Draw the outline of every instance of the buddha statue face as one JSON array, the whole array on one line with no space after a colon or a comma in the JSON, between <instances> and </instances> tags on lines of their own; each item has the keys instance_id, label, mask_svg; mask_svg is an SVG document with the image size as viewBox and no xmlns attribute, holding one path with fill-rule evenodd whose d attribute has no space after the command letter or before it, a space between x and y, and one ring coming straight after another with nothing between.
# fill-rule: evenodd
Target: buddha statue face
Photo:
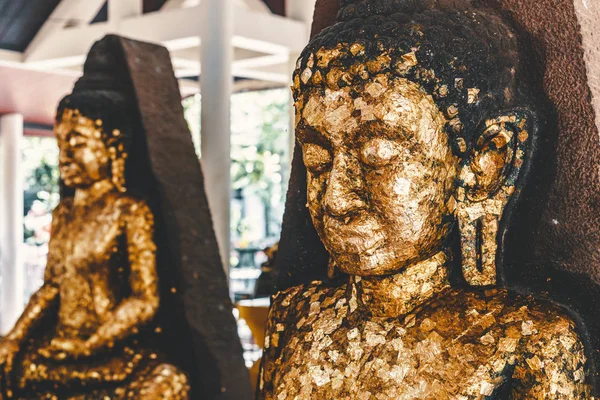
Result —
<instances>
[{"instance_id":1,"label":"buddha statue face","mask_svg":"<svg viewBox=\"0 0 600 400\"><path fill-rule=\"evenodd\" d=\"M378 275L390 273L438 249L447 236L454 207L454 189L459 160L452 152L445 129L447 121L431 97L417 84L402 78L389 78L383 74L369 79L359 86L325 90L325 96L315 89L308 95L306 103L298 111L299 125L298 136L303 149L304 160L308 173L308 206L317 231L340 267L346 272L361 275Z\"/></svg>"},{"instance_id":2,"label":"buddha statue face","mask_svg":"<svg viewBox=\"0 0 600 400\"><path fill-rule=\"evenodd\" d=\"M60 176L66 186L72 188L86 188L101 180L114 178L117 151L119 147L117 143L120 132L116 130L112 132L109 139L105 133L100 119L93 120L83 115L77 110L63 109L62 114L55 127L55 133L60 151L59 160Z\"/></svg>"},{"instance_id":3,"label":"buddha statue face","mask_svg":"<svg viewBox=\"0 0 600 400\"><path fill-rule=\"evenodd\" d=\"M486 11L471 13L452 8L427 12L428 3L406 3L404 7L373 0L358 2L343 9L340 22L312 40L298 61L294 77L297 137L307 172L307 205L315 227L336 266L344 272L361 276L389 275L442 251L454 224L458 222L461 237L463 270L468 281L477 285L489 285L495 283L497 247L502 235L501 223L506 205L515 193L527 160L530 135L535 129L535 114L522 104L526 100L519 73L519 54L515 35L499 16ZM377 9L380 15L369 15ZM410 7L423 7L421 12ZM359 30L355 21L362 21Z\"/></svg>"}]
</instances>

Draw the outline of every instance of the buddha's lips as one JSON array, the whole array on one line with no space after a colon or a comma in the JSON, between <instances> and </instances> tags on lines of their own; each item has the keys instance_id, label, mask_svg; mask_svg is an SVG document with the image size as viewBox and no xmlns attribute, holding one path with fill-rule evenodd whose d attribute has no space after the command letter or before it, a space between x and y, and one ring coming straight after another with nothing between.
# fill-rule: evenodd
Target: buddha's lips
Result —
<instances>
[{"instance_id":1,"label":"buddha's lips","mask_svg":"<svg viewBox=\"0 0 600 400\"><path fill-rule=\"evenodd\" d=\"M79 174L80 173L80 169L77 165L73 163L68 163L70 164L66 164L60 165L59 169L60 173L62 179L69 178L70 178Z\"/></svg>"},{"instance_id":2,"label":"buddha's lips","mask_svg":"<svg viewBox=\"0 0 600 400\"><path fill-rule=\"evenodd\" d=\"M355 254L361 254L373 250L384 243L386 236L379 222L374 217L366 216L354 217L347 222L324 214L323 219L323 231L328 247L337 252L347 252Z\"/></svg>"}]
</instances>

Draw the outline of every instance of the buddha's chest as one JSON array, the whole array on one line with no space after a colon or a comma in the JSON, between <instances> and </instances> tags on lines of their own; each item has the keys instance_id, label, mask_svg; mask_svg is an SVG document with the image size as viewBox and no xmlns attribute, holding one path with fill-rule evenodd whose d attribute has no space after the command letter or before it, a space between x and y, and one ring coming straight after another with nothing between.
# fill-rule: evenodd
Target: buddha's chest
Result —
<instances>
[{"instance_id":1,"label":"buddha's chest","mask_svg":"<svg viewBox=\"0 0 600 400\"><path fill-rule=\"evenodd\" d=\"M48 266L54 269L54 276L59 277L74 274L85 274L104 271L116 253L121 250L121 238L123 234L123 226L118 209L110 206L88 210L75 210L62 218L52 236L49 248L49 257L53 262Z\"/></svg>"},{"instance_id":2,"label":"buddha's chest","mask_svg":"<svg viewBox=\"0 0 600 400\"><path fill-rule=\"evenodd\" d=\"M519 340L504 336L505 332L493 329L473 335L466 331L462 337L453 330L441 329L430 319L418 321L388 322L357 321L351 322L326 311L325 315L287 335L282 330L281 337L287 343L278 343L283 348L273 383L273 398L278 400L291 399L474 399L482 398L503 399L517 359L515 355ZM457 328L461 327L457 320Z\"/></svg>"},{"instance_id":3,"label":"buddha's chest","mask_svg":"<svg viewBox=\"0 0 600 400\"><path fill-rule=\"evenodd\" d=\"M124 228L117 208L110 206L73 210L61 216L52 235L49 251L48 268L52 269L53 280L59 285L60 297L58 332L64 336L76 336L87 337L104 321L119 297L118 288L119 267L123 267L124 253Z\"/></svg>"}]
</instances>

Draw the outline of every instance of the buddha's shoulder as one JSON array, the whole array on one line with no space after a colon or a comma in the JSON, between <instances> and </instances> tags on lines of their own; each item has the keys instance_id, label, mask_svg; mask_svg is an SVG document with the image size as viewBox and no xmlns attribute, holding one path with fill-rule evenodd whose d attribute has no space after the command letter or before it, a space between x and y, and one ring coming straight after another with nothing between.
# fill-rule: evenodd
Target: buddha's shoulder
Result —
<instances>
[{"instance_id":1,"label":"buddha's shoulder","mask_svg":"<svg viewBox=\"0 0 600 400\"><path fill-rule=\"evenodd\" d=\"M140 217L143 219L153 219L153 214L150 207L145 199L139 196L125 192L113 192L107 199L107 203L112 203L120 212L123 217Z\"/></svg>"},{"instance_id":2,"label":"buddha's shoulder","mask_svg":"<svg viewBox=\"0 0 600 400\"><path fill-rule=\"evenodd\" d=\"M127 192L116 192L116 191L109 194L107 198L108 202L113 202L118 205L123 207L144 208L149 207L147 201L143 197Z\"/></svg>"},{"instance_id":3,"label":"buddha's shoulder","mask_svg":"<svg viewBox=\"0 0 600 400\"><path fill-rule=\"evenodd\" d=\"M111 208L114 206L127 213L137 214L144 213L151 213L150 207L145 199L140 196L126 192L113 192L105 195L103 208ZM74 201L73 197L64 197L53 211L54 216L59 216L68 214L74 205Z\"/></svg>"},{"instance_id":4,"label":"buddha's shoulder","mask_svg":"<svg viewBox=\"0 0 600 400\"><path fill-rule=\"evenodd\" d=\"M53 211L53 219L61 217L66 214L70 211L73 205L73 198L68 196L64 196L60 201Z\"/></svg>"},{"instance_id":5,"label":"buddha's shoulder","mask_svg":"<svg viewBox=\"0 0 600 400\"><path fill-rule=\"evenodd\" d=\"M520 343L547 344L554 343L563 345L568 351L574 346L581 347L580 328L577 324L572 313L564 307L542 296L535 296L504 289L481 290L473 289L452 289L452 291L435 302L429 311L424 310L424 314L429 314L433 319L448 318L448 312L453 316L452 320L456 321L455 325L465 327L478 326L485 331L497 329L504 332L506 337L518 339Z\"/></svg>"},{"instance_id":6,"label":"buddha's shoulder","mask_svg":"<svg viewBox=\"0 0 600 400\"><path fill-rule=\"evenodd\" d=\"M519 316L528 318L534 321L541 320L548 320L567 321L574 323L567 309L543 296L526 294L506 289L496 288L487 290L473 289L453 289L433 303L435 308L454 309L458 311L470 313L490 313L500 320L510 320Z\"/></svg>"},{"instance_id":7,"label":"buddha's shoulder","mask_svg":"<svg viewBox=\"0 0 600 400\"><path fill-rule=\"evenodd\" d=\"M314 281L307 284L295 286L279 292L272 297L270 315L276 319L281 320L294 315L300 315L310 311L311 307L318 310L320 312L329 307L334 307L341 302L346 303L345 292L345 285L335 287L326 284L320 281Z\"/></svg>"}]
</instances>

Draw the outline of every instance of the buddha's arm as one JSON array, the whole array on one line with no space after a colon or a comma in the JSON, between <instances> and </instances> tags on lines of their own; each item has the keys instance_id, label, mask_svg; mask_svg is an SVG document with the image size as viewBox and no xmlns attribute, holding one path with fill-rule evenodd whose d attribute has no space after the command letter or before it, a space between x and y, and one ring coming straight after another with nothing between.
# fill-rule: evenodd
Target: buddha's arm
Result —
<instances>
[{"instance_id":1,"label":"buddha's arm","mask_svg":"<svg viewBox=\"0 0 600 400\"><path fill-rule=\"evenodd\" d=\"M30 336L32 330L37 326L37 322L41 320L48 312L56 302L59 291L58 287L50 283L45 283L30 299L24 311L11 331L6 335L5 340L10 340L18 342L22 342Z\"/></svg>"},{"instance_id":2,"label":"buddha's arm","mask_svg":"<svg viewBox=\"0 0 600 400\"><path fill-rule=\"evenodd\" d=\"M50 250L47 261L44 277L44 284L36 293L32 295L24 311L11 331L5 337L5 339L20 342L30 336L32 330L37 326L37 322L41 320L53 307L57 303L59 295L59 289L55 279L55 269L60 261L58 255L53 251L54 247L51 239L49 246ZM52 220L52 232L56 231L59 225L64 223L62 216L64 206L62 203L53 211Z\"/></svg>"},{"instance_id":3,"label":"buddha's arm","mask_svg":"<svg viewBox=\"0 0 600 400\"><path fill-rule=\"evenodd\" d=\"M281 300L275 297L272 301L272 304L269 311L267 323L265 331L265 347L263 353L259 375L259 381L257 387L257 400L268 400L272 399L273 390L272 385L272 381L275 370L275 361L277 360L279 351L275 346L271 346L270 341L272 334L276 332L276 326L277 324Z\"/></svg>"},{"instance_id":4,"label":"buddha's arm","mask_svg":"<svg viewBox=\"0 0 600 400\"><path fill-rule=\"evenodd\" d=\"M586 360L583 343L575 330L575 324L567 318L560 317L559 320L540 327L539 332L530 338L530 344L526 350L526 358L517 372L521 377L521 388L515 390L515 399L543 399L550 400L554 399L585 400L591 399L591 388L586 373Z\"/></svg>"},{"instance_id":5,"label":"buddha's arm","mask_svg":"<svg viewBox=\"0 0 600 400\"><path fill-rule=\"evenodd\" d=\"M159 304L159 280L156 269L156 247L153 241L153 216L148 206L139 202L130 206L126 221L126 233L128 257L130 265L130 277L131 295L120 304L105 323L88 339L87 346L92 352L107 347L136 333L139 328L152 320L157 312Z\"/></svg>"},{"instance_id":6,"label":"buddha's arm","mask_svg":"<svg viewBox=\"0 0 600 400\"><path fill-rule=\"evenodd\" d=\"M273 382L278 365L278 361L285 346L285 342L282 338L283 332L282 326L290 326L295 317L293 313L296 303L295 298L301 290L301 287L294 287L278 293L272 297L272 304L270 308L267 323L265 334L265 342L263 356L261 362L261 366L257 391L257 399L262 400L269 400L274 399L274 382ZM294 306L289 305L294 304Z\"/></svg>"},{"instance_id":7,"label":"buddha's arm","mask_svg":"<svg viewBox=\"0 0 600 400\"><path fill-rule=\"evenodd\" d=\"M25 343L42 319L55 309L54 305L58 304L59 294L59 289L55 279L55 269L57 260L53 251L51 242L44 279L44 283L40 289L31 297L24 311L11 330L0 342L0 376L2 376L2 383L4 387L10 389L12 385L12 373L14 360L18 353L22 350ZM53 230L60 223L61 219L58 212L61 207L60 204L53 214L53 221L52 226Z\"/></svg>"},{"instance_id":8,"label":"buddha's arm","mask_svg":"<svg viewBox=\"0 0 600 400\"><path fill-rule=\"evenodd\" d=\"M2 382L2 386L10 392L13 385L12 375L15 358L23 349L34 329L38 326L40 321L48 314L49 310L54 309L53 305L57 302L59 295L58 287L47 281L30 299L29 303L11 331L0 341L0 375Z\"/></svg>"}]
</instances>

